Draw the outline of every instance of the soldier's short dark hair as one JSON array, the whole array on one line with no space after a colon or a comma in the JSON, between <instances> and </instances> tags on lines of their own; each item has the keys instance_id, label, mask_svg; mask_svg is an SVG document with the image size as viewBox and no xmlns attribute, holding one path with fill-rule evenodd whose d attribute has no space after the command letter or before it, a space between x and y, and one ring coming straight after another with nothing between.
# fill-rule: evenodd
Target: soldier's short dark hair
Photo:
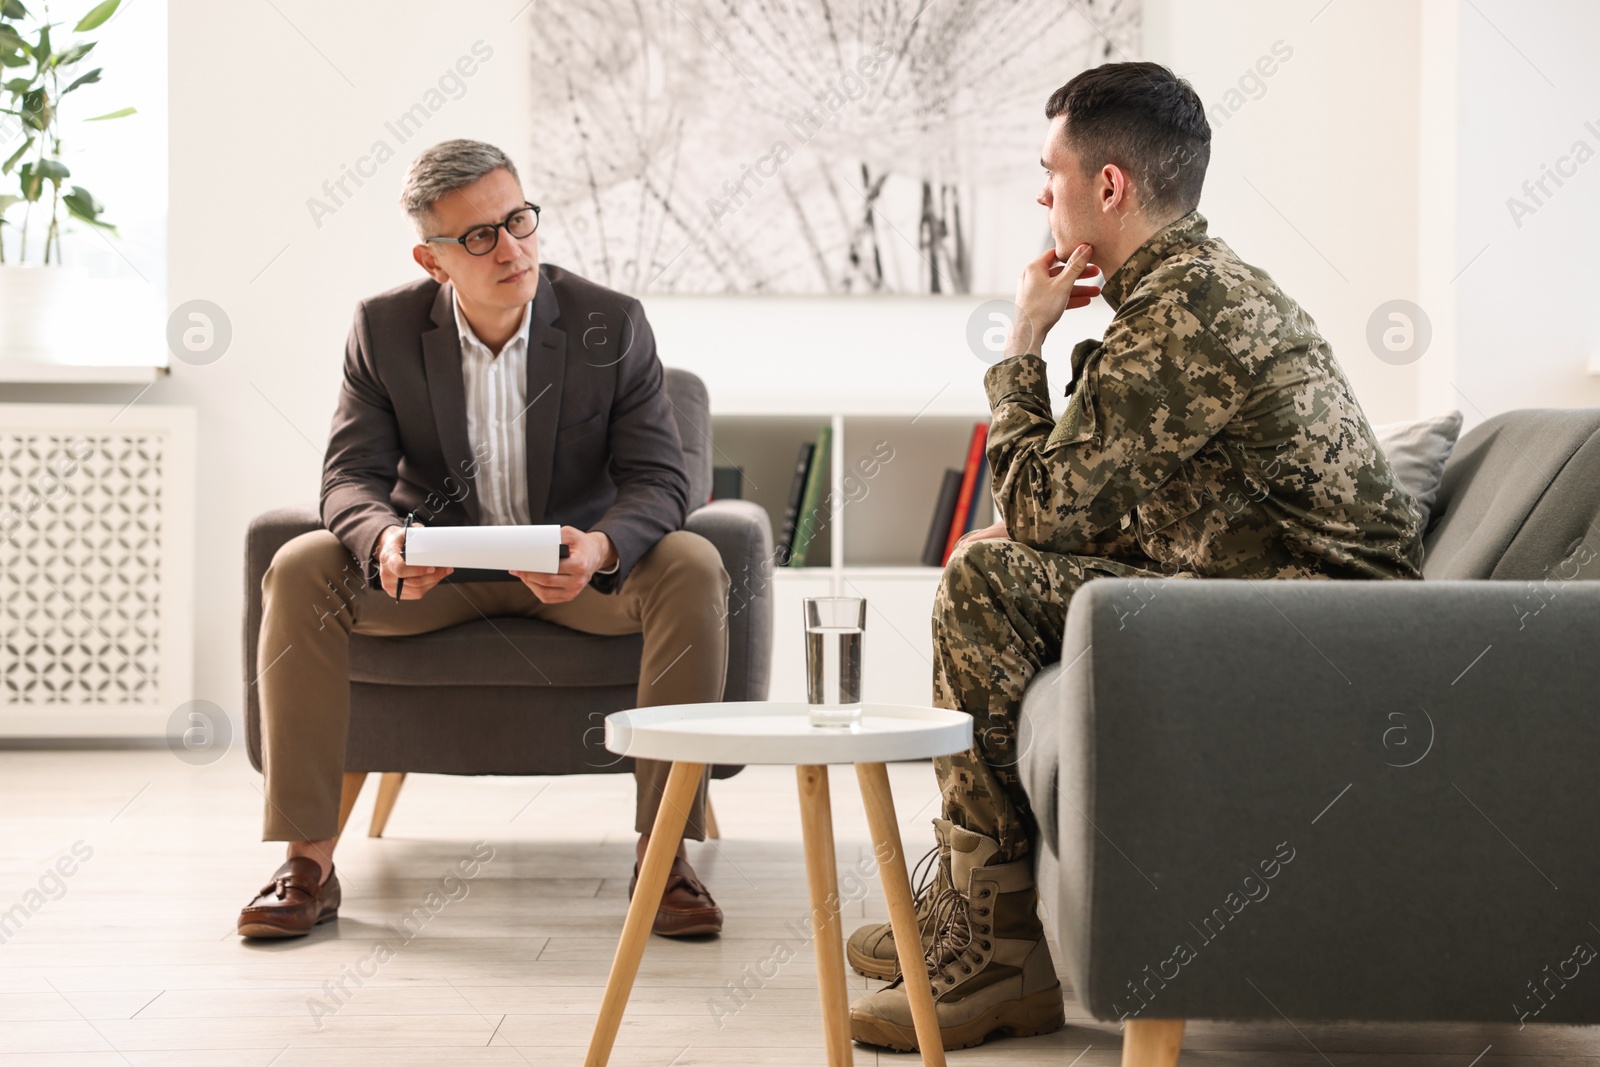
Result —
<instances>
[{"instance_id":1,"label":"soldier's short dark hair","mask_svg":"<svg viewBox=\"0 0 1600 1067\"><path fill-rule=\"evenodd\" d=\"M1064 135L1069 146L1081 157L1085 174L1092 174L1108 163L1117 165L1130 175L1142 205L1153 215L1177 217L1195 209L1199 201L1209 155L1211 129L1199 97L1190 84L1160 64L1149 62L1108 63L1082 72L1052 94L1046 106L1047 119L1066 115Z\"/></svg>"}]
</instances>

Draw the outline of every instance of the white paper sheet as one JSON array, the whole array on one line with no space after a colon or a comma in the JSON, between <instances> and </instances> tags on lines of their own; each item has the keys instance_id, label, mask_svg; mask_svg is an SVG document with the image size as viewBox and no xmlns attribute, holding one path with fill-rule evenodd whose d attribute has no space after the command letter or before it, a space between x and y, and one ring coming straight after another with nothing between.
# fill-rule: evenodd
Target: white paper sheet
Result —
<instances>
[{"instance_id":1,"label":"white paper sheet","mask_svg":"<svg viewBox=\"0 0 1600 1067\"><path fill-rule=\"evenodd\" d=\"M488 526L412 527L407 531L405 541L405 561L412 566L438 566L556 573L559 568L560 529L559 525L486 525Z\"/></svg>"}]
</instances>

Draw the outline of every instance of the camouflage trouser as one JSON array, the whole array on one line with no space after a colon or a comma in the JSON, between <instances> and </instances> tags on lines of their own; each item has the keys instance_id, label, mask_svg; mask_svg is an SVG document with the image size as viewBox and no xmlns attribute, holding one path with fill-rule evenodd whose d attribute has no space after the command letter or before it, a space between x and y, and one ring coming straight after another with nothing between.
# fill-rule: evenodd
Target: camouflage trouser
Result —
<instances>
[{"instance_id":1,"label":"camouflage trouser","mask_svg":"<svg viewBox=\"0 0 1600 1067\"><path fill-rule=\"evenodd\" d=\"M1042 552L1008 539L984 539L958 547L946 566L935 601L933 623L935 706L969 712L974 718L974 749L934 760L942 794L945 819L999 841L1002 862L1029 856L1037 828L1019 775L1018 726L1024 690L1039 670L1060 659L1068 601L1083 583L1097 577L1167 577L1171 574L1105 558Z\"/></svg>"}]
</instances>

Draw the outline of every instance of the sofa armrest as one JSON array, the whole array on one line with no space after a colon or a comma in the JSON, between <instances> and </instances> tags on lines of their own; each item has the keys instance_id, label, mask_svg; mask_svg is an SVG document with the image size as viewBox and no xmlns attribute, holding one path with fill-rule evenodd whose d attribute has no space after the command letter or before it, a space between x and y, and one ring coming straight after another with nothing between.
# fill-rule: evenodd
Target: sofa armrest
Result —
<instances>
[{"instance_id":1,"label":"sofa armrest","mask_svg":"<svg viewBox=\"0 0 1600 1067\"><path fill-rule=\"evenodd\" d=\"M765 508L746 500L715 500L689 513L684 528L705 537L717 548L730 579L728 614L728 667L724 701L765 700L768 694L774 609L770 576L774 557L770 520Z\"/></svg>"},{"instance_id":2,"label":"sofa armrest","mask_svg":"<svg viewBox=\"0 0 1600 1067\"><path fill-rule=\"evenodd\" d=\"M303 533L322 528L319 507L313 503L276 508L257 515L247 527L245 561L245 611L243 627L245 700L245 723L248 753L253 766L260 770L260 723L258 687L254 684L258 674L257 650L262 614L262 580L275 554L284 544Z\"/></svg>"},{"instance_id":3,"label":"sofa armrest","mask_svg":"<svg viewBox=\"0 0 1600 1067\"><path fill-rule=\"evenodd\" d=\"M1033 706L1061 716L1045 735L1056 748L1055 796L1046 801L1050 761L1031 760L1024 769L1035 804L1054 802L1062 892L1053 907L1073 984L1096 1017L1600 1022L1600 972L1595 952L1600 936L1591 905L1600 888L1597 695L1600 683L1600 583L1562 580L1553 572L1545 582L1092 581L1074 596L1068 613L1061 670Z\"/></svg>"}]
</instances>

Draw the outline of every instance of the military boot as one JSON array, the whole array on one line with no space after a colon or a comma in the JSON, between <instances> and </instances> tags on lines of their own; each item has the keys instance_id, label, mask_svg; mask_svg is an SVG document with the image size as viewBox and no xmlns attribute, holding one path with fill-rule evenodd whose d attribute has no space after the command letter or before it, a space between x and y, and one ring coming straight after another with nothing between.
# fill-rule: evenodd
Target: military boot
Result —
<instances>
[{"instance_id":1,"label":"military boot","mask_svg":"<svg viewBox=\"0 0 1600 1067\"><path fill-rule=\"evenodd\" d=\"M952 824L947 820L937 817L933 822L938 844L918 862L914 875L916 917L922 936L923 952L931 943L933 933L931 923L933 902L949 885L950 854L949 831ZM846 954L850 966L864 976L882 981L890 981L899 973L899 963L890 922L861 926L847 939Z\"/></svg>"},{"instance_id":2,"label":"military boot","mask_svg":"<svg viewBox=\"0 0 1600 1067\"><path fill-rule=\"evenodd\" d=\"M978 1045L996 1031L1019 1037L1050 1033L1065 1025L1062 994L1039 919L1031 859L997 864L998 842L955 825L950 828L950 884L933 903L934 936L925 957L944 1049L951 1050ZM917 1049L914 1025L903 977L855 1002L850 1013L854 1040L907 1052Z\"/></svg>"}]
</instances>

